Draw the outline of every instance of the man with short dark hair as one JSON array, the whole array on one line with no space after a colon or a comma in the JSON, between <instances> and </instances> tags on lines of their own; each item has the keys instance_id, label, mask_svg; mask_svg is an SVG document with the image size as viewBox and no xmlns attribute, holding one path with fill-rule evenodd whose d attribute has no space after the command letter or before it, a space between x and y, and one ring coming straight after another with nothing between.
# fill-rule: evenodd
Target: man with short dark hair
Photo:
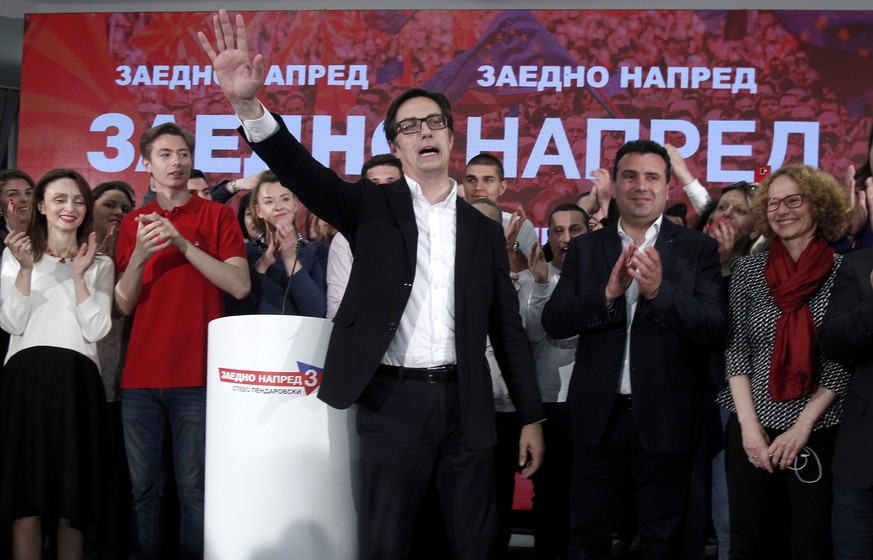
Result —
<instances>
[{"instance_id":1,"label":"man with short dark hair","mask_svg":"<svg viewBox=\"0 0 873 560\"><path fill-rule=\"evenodd\" d=\"M124 315L135 313L121 384L122 420L131 479L136 529L134 548L136 558L153 559L164 557L161 542L162 502L170 449L180 507L180 558L203 558L203 529L206 393L206 331L208 322L223 316L223 291L240 300L250 292L250 280L242 236L232 210L191 194L187 188L195 142L189 131L169 122L144 132L140 144L143 164L155 184L156 200L126 215L121 224L116 252L116 270L120 277L115 288L115 307Z\"/></svg>"},{"instance_id":2,"label":"man with short dark hair","mask_svg":"<svg viewBox=\"0 0 873 560\"><path fill-rule=\"evenodd\" d=\"M187 191L193 196L198 196L206 200L212 200L211 188L203 172L198 169L192 169L187 184Z\"/></svg>"},{"instance_id":3,"label":"man with short dark hair","mask_svg":"<svg viewBox=\"0 0 873 560\"><path fill-rule=\"evenodd\" d=\"M483 152L475 156L467 163L463 182L464 190L464 199L469 203L480 198L486 198L498 205L500 196L506 191L506 184L503 165L499 159L491 154ZM519 272L527 268L527 259L533 247L538 244L536 231L531 222L526 217L522 208L515 212L502 212L502 223L506 237L508 254L512 272Z\"/></svg>"},{"instance_id":4,"label":"man with short dark hair","mask_svg":"<svg viewBox=\"0 0 873 560\"><path fill-rule=\"evenodd\" d=\"M570 491L572 452L566 403L569 380L575 359L577 336L558 340L547 335L543 328L541 319L543 308L560 279L565 256L571 241L587 232L586 217L582 209L574 204L561 204L554 208L548 218L548 243L553 259L547 263L540 253L531 262L529 268L520 275L519 299L526 332L534 353L537 380L547 419L543 424L544 436L548 452L539 471L532 477L534 485L533 519L535 558L550 559L566 559L569 533Z\"/></svg>"},{"instance_id":5,"label":"man with short dark hair","mask_svg":"<svg viewBox=\"0 0 873 560\"><path fill-rule=\"evenodd\" d=\"M609 558L623 476L632 475L639 516L643 558L678 558L683 515L694 448L702 430L709 350L723 342L725 331L724 299L716 242L701 233L678 226L664 218L671 164L665 148L649 140L637 140L621 146L614 161L615 199L621 215L617 223L577 238L569 245L560 280L543 312L543 327L554 339L580 335L567 399L573 443L571 558Z\"/></svg>"},{"instance_id":6,"label":"man with short dark hair","mask_svg":"<svg viewBox=\"0 0 873 560\"><path fill-rule=\"evenodd\" d=\"M298 196L300 201L343 233L356 251L347 293L336 314L318 397L333 407L346 408L357 402L357 426L361 441L371 558L385 560L410 558L415 517L431 479L435 480L455 558L478 560L491 558L495 530L493 445L494 441L493 399L484 359L485 337L490 335L522 419L519 462L524 477L537 470L542 456L542 408L532 371L533 363L521 324L500 228L457 197L457 183L449 177L448 168L454 136L450 102L442 93L418 89L408 90L395 99L387 111L384 128L391 152L402 162L404 178L380 187L367 180L349 184L313 159L275 115L268 114L257 98L265 79L262 55L250 56L243 17L237 15L236 34L224 10L214 19L217 53L203 33L199 35L224 92L242 122L244 135L258 155Z\"/></svg>"}]
</instances>

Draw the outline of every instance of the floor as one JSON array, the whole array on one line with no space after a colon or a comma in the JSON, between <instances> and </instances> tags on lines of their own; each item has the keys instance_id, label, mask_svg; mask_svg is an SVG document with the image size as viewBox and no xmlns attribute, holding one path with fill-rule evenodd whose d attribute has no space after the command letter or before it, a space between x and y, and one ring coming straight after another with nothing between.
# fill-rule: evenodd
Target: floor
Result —
<instances>
[{"instance_id":1,"label":"floor","mask_svg":"<svg viewBox=\"0 0 873 560\"><path fill-rule=\"evenodd\" d=\"M533 546L534 542L533 536L528 534L516 534L512 535L508 560L534 560ZM639 551L635 550L624 553L617 553L612 556L617 560L637 560L639 557ZM713 540L706 548L704 556L708 559L717 557L717 546Z\"/></svg>"}]
</instances>

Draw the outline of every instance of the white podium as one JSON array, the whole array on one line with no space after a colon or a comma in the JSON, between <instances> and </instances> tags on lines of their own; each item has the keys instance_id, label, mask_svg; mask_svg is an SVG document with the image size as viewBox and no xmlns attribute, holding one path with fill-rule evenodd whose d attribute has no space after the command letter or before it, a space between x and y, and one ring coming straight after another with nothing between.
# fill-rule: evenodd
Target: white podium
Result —
<instances>
[{"instance_id":1,"label":"white podium","mask_svg":"<svg viewBox=\"0 0 873 560\"><path fill-rule=\"evenodd\" d=\"M206 560L354 560L359 558L359 527L363 519L363 498L360 481L360 462L354 410L335 410L316 398L332 324L328 320L294 316L262 315L221 318L209 323L205 501L205 556Z\"/></svg>"}]
</instances>

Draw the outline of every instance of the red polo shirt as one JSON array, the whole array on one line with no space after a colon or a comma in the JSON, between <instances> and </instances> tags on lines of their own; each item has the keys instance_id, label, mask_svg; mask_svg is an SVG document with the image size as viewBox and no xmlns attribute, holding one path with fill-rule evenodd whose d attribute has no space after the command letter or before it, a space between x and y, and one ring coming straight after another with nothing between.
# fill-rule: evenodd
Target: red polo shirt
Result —
<instances>
[{"instance_id":1,"label":"red polo shirt","mask_svg":"<svg viewBox=\"0 0 873 560\"><path fill-rule=\"evenodd\" d=\"M206 374L207 327L209 321L223 316L223 292L203 276L175 246L168 246L151 257L145 266L140 294L137 302L121 384L121 388L167 388L205 386ZM223 205L193 196L188 202L169 211L162 210L156 201L130 213L122 220L116 253L116 270L119 275L125 271L135 246L137 225L136 216L156 212L169 218L181 235L201 250L221 261L237 256L246 259L242 234L231 210Z\"/></svg>"}]
</instances>

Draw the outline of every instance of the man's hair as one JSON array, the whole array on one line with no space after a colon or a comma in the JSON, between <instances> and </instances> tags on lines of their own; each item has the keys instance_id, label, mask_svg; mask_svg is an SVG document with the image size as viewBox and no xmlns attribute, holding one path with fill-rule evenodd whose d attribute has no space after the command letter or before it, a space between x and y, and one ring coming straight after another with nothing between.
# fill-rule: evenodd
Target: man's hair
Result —
<instances>
[{"instance_id":1,"label":"man's hair","mask_svg":"<svg viewBox=\"0 0 873 560\"><path fill-rule=\"evenodd\" d=\"M147 160L150 159L152 147L154 143L160 136L167 135L179 136L184 140L190 152L193 154L195 146L194 136L186 129L174 123L164 123L147 130L141 137L139 146L142 157Z\"/></svg>"},{"instance_id":2,"label":"man's hair","mask_svg":"<svg viewBox=\"0 0 873 560\"><path fill-rule=\"evenodd\" d=\"M500 182L504 181L505 176L503 164L498 157L486 152L482 152L470 159L466 166L476 165L493 166L498 170L498 178Z\"/></svg>"},{"instance_id":3,"label":"man's hair","mask_svg":"<svg viewBox=\"0 0 873 560\"><path fill-rule=\"evenodd\" d=\"M391 154L381 154L372 157L363 164L361 171L361 178L366 177L367 172L372 168L385 165L396 167L402 174L402 163L397 157Z\"/></svg>"},{"instance_id":4,"label":"man's hair","mask_svg":"<svg viewBox=\"0 0 873 560\"><path fill-rule=\"evenodd\" d=\"M197 169L191 169L190 176L189 174L189 179L202 179L208 183L208 180L205 175L201 170Z\"/></svg>"},{"instance_id":5,"label":"man's hair","mask_svg":"<svg viewBox=\"0 0 873 560\"><path fill-rule=\"evenodd\" d=\"M661 156L665 163L665 170L666 172L665 181L669 181L671 177L671 166L668 152L663 146L653 141L641 139L627 142L618 150L615 159L613 171L613 180L618 181L618 167L619 163L624 156L630 153L636 153L643 154L652 153Z\"/></svg>"},{"instance_id":6,"label":"man's hair","mask_svg":"<svg viewBox=\"0 0 873 560\"><path fill-rule=\"evenodd\" d=\"M31 177L26 172L16 169L5 169L0 171L0 189L11 179L21 179L28 183L31 188L35 188L35 183Z\"/></svg>"},{"instance_id":7,"label":"man's hair","mask_svg":"<svg viewBox=\"0 0 873 560\"><path fill-rule=\"evenodd\" d=\"M547 224L551 226L553 217L556 213L561 212L567 211L576 212L583 216L583 222L587 231L587 216L585 212L580 207L575 204L567 203L563 203L554 208L549 214Z\"/></svg>"},{"instance_id":8,"label":"man's hair","mask_svg":"<svg viewBox=\"0 0 873 560\"><path fill-rule=\"evenodd\" d=\"M448 99L443 93L433 90L428 90L417 88L408 90L399 96L392 102L387 111L384 127L384 131L389 145L393 144L397 135L397 113L400 106L407 101L414 98L423 97L432 100L439 106L441 113L447 117L448 129L454 134L451 104Z\"/></svg>"}]
</instances>

